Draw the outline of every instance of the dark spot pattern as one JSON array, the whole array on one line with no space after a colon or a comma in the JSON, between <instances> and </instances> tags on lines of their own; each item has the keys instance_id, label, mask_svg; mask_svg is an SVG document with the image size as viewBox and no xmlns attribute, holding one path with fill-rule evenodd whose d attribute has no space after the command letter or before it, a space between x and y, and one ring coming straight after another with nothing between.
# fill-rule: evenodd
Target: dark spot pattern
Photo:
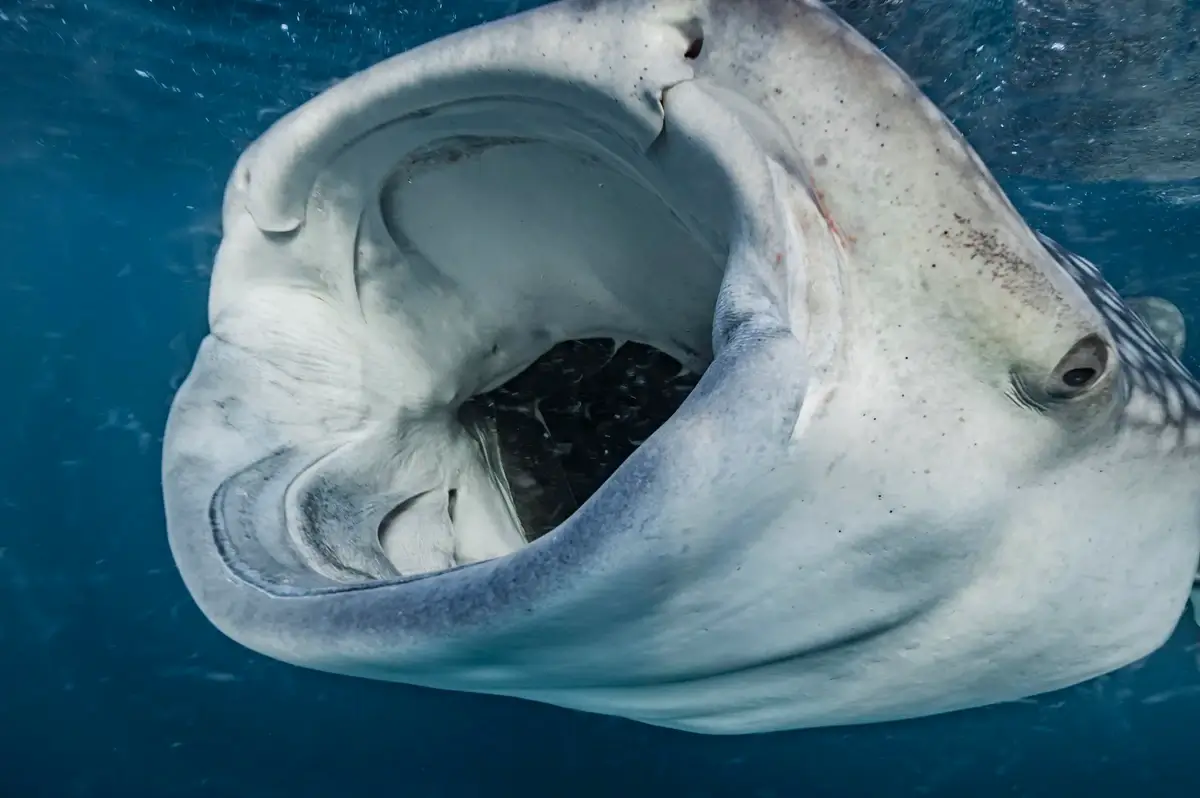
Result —
<instances>
[{"instance_id":1,"label":"dark spot pattern","mask_svg":"<svg viewBox=\"0 0 1200 798\"><path fill-rule=\"evenodd\" d=\"M1129 398L1125 415L1128 422L1138 426L1157 428L1176 436L1176 445L1200 446L1200 386L1189 372L1135 312L1129 308L1103 276L1095 264L1068 250L1052 239L1039 233L1038 238L1055 260L1081 288L1105 320L1128 379Z\"/></svg>"}]
</instances>

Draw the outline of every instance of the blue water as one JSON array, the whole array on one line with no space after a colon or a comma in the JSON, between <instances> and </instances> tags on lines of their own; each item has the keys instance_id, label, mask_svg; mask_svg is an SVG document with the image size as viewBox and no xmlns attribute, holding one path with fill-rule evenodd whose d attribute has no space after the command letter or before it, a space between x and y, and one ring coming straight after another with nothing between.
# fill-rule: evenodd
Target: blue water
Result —
<instances>
[{"instance_id":1,"label":"blue water","mask_svg":"<svg viewBox=\"0 0 1200 798\"><path fill-rule=\"evenodd\" d=\"M504 699L451 694L322 675L268 661L228 642L200 616L175 574L166 543L159 485L161 433L169 402L204 332L208 268L217 241L220 192L238 151L278 115L340 77L423 40L536 3L403 0L295 5L249 0L0 0L0 465L0 797L237 796L304 798L311 796L933 796L1200 795L1200 634L1186 618L1169 644L1149 660L1079 687L1024 702L906 723L737 738L701 737ZM955 75L935 75L929 93L948 104L986 158L1002 161L1001 179L1032 223L1104 265L1118 289L1166 296L1181 306L1193 331L1200 316L1200 182L1073 182L1071 163L1034 170L1040 150L995 121L999 102L1014 102L1001 77L980 73L967 93L949 91ZM984 48L916 38L895 42L894 57L912 69L957 46L971 70L1004 67L1004 39L991 38ZM978 3L972 30L1005 30L1004 2ZM940 0L951 15L966 4Z\"/></svg>"}]
</instances>

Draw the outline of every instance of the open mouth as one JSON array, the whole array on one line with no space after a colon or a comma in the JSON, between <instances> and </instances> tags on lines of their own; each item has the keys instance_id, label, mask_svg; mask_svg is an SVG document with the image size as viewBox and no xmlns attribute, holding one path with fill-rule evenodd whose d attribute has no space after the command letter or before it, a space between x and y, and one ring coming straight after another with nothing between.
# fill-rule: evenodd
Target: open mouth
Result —
<instances>
[{"instance_id":1,"label":"open mouth","mask_svg":"<svg viewBox=\"0 0 1200 798\"><path fill-rule=\"evenodd\" d=\"M472 666L475 657L523 658L533 638L552 644L561 675L536 681L538 691L613 680L602 660L570 656L555 640L593 648L612 635L638 634L620 618L654 624L653 605L688 600L663 533L690 530L688 581L699 589L731 550L756 544L701 530L741 526L744 509L719 497L757 483L756 458L783 456L813 363L784 318L808 285L834 262L830 232L776 122L714 84L695 80L693 67L703 48L693 19L685 17L609 31L611 48L635 48L639 58L614 61L603 48L550 47L537 26L518 21L500 30L462 33L449 51L474 53L478 60L401 58L350 78L281 120L244 154L230 179L210 301L210 335L173 407L164 454L164 485L173 553L196 602L219 628L257 651L308 667L418 683L508 693L531 677L519 667ZM619 591L623 582L643 587L572 615L571 628L594 615L586 640L549 618L596 586ZM616 679L630 684L657 677L659 656L650 647ZM694 679L738 666L722 662L690 665ZM784 495L775 490L753 513L776 513ZM809 281L793 283L794 264L808 255ZM573 12L565 6L539 11L573 26ZM541 51L547 63L530 70L524 54ZM716 354L732 346L739 354L721 365Z\"/></svg>"},{"instance_id":2,"label":"open mouth","mask_svg":"<svg viewBox=\"0 0 1200 798\"><path fill-rule=\"evenodd\" d=\"M358 251L371 253L354 265L356 292L367 330L383 330L380 354L407 369L380 368L407 401L395 411L398 424L437 427L445 437L396 436L412 447L398 446L391 462L398 476L379 490L400 500L381 522L379 545L396 572L404 576L461 565L511 551L513 546L539 538L564 521L678 408L711 356L711 320L722 270L721 254L710 250L656 191L652 177L571 126L572 109L514 107L482 102L481 122L542 116L541 128L491 137L445 127L467 124L474 115L457 106L446 123L436 111L411 122L444 136L400 160L385 178L360 230ZM403 139L403 122L372 135ZM436 462L435 474L408 461ZM383 229L371 229L374 208Z\"/></svg>"},{"instance_id":3,"label":"open mouth","mask_svg":"<svg viewBox=\"0 0 1200 798\"><path fill-rule=\"evenodd\" d=\"M800 497L791 444L807 394L835 358L840 324L840 237L785 129L752 98L695 74L711 44L687 9L646 7L663 18L639 22L616 5L595 12L597 42L545 33L580 24L569 3L487 30L467 31L419 57L404 56L350 78L278 122L243 155L230 180L210 299L210 334L173 406L164 453L164 487L172 549L192 596L221 631L259 652L306 667L434 686L510 694L695 729L765 729L781 722L750 681L730 692L705 687L798 655L884 634L928 602L935 581L888 609L832 631L815 617L795 641L794 612L770 587L794 581L794 570L775 552L792 545L778 521ZM860 579L840 564L808 572L846 587ZM826 14L822 9L782 4L771 13ZM846 31L839 21L817 17L837 35Z\"/></svg>"},{"instance_id":4,"label":"open mouth","mask_svg":"<svg viewBox=\"0 0 1200 798\"><path fill-rule=\"evenodd\" d=\"M1197 558L1193 507L1179 472L1148 457L1120 459L1119 428L1077 401L1035 412L1008 396L1014 372L1053 376L1068 390L1111 397L1102 316L1026 225L959 133L890 61L816 1L568 0L434 42L350 77L278 122L242 155L227 188L210 297L210 332L173 404L164 441L163 482L170 547L191 596L218 629L254 651L304 667L425 686L514 696L694 731L737 733L897 719L1004 701L1066 686L1146 655L1176 620Z\"/></svg>"},{"instance_id":5,"label":"open mouth","mask_svg":"<svg viewBox=\"0 0 1200 798\"><path fill-rule=\"evenodd\" d=\"M357 370L349 378L374 407L359 429L331 439L331 453L296 476L286 503L295 544L314 569L339 582L415 576L502 556L546 534L570 517L679 406L711 359L712 318L724 268L723 231L705 220L716 202L728 203L728 189L710 182L703 203L672 196L655 163L631 147L622 131L577 107L502 97L417 109L328 150L336 153L316 179L305 223L292 233L297 250L317 241L327 257L312 268L341 289L328 292L350 330L340 352L358 346ZM363 536L363 522L378 524L377 537ZM302 275L308 263L289 264Z\"/></svg>"}]
</instances>

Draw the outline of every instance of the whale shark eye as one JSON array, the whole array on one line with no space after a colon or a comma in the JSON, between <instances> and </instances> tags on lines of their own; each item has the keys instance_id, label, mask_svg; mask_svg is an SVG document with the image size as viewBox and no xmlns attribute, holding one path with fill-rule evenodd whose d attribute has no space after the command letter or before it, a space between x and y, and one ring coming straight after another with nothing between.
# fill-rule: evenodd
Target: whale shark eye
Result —
<instances>
[{"instance_id":1,"label":"whale shark eye","mask_svg":"<svg viewBox=\"0 0 1200 798\"><path fill-rule=\"evenodd\" d=\"M1073 346L1058 364L1052 373L1047 389L1053 398L1068 399L1085 392L1099 381L1105 372L1108 362L1108 346L1100 336L1093 334L1084 337Z\"/></svg>"},{"instance_id":2,"label":"whale shark eye","mask_svg":"<svg viewBox=\"0 0 1200 798\"><path fill-rule=\"evenodd\" d=\"M1079 367L1070 370L1063 375L1063 383L1069 387L1074 388L1079 388L1084 387L1089 383L1094 380L1098 373L1094 368L1088 367Z\"/></svg>"}]
</instances>

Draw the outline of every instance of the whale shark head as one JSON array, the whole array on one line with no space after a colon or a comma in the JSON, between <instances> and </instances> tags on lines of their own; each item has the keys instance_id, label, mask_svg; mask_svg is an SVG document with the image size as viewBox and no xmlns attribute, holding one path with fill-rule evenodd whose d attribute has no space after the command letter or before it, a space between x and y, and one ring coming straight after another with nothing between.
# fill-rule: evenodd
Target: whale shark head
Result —
<instances>
[{"instance_id":1,"label":"whale shark head","mask_svg":"<svg viewBox=\"0 0 1200 798\"><path fill-rule=\"evenodd\" d=\"M818 2L782 0L567 0L431 42L350 77L278 121L241 156L227 187L205 339L170 412L162 476L171 548L188 590L215 627L250 649L299 666L409 684L513 696L703 733L740 733L900 719L1011 700L1077 683L1142 658L1162 644L1183 612L1200 552L1200 391L1173 353L1087 262L1030 230L962 136L896 66Z\"/></svg>"}]
</instances>

